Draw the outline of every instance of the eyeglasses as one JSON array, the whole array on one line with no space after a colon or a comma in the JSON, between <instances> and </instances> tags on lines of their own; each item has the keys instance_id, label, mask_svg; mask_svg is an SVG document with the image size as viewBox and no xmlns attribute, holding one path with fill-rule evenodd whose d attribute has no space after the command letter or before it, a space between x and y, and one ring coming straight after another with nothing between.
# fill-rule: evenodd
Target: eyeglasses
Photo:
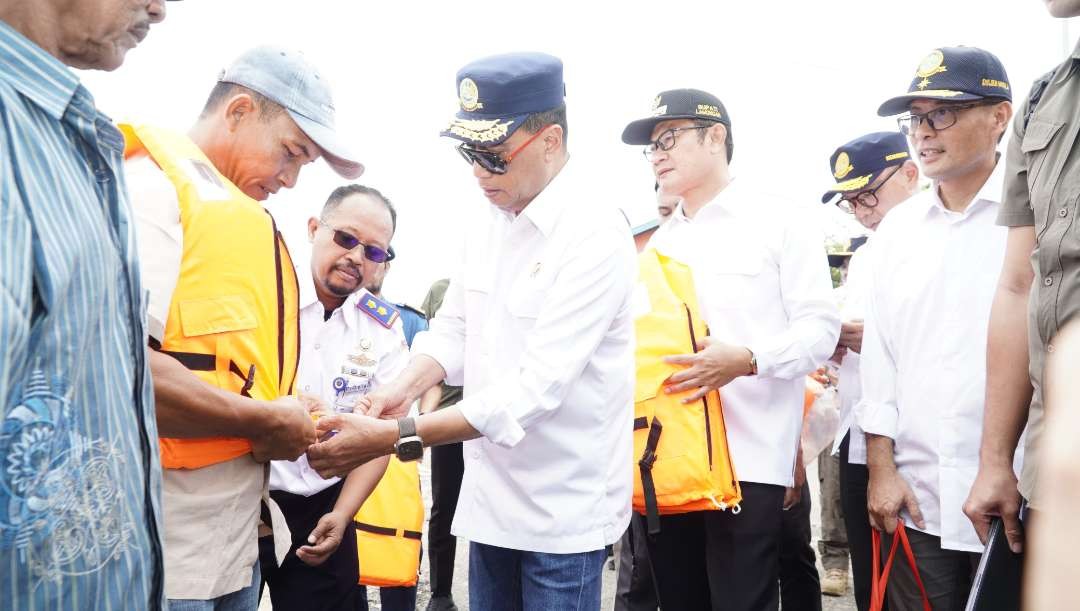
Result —
<instances>
[{"instance_id":1,"label":"eyeglasses","mask_svg":"<svg viewBox=\"0 0 1080 611\"><path fill-rule=\"evenodd\" d=\"M926 121L932 130L939 131L954 126L958 119L958 115L961 111L988 104L987 101L960 105L942 106L921 114L909 113L902 115L896 119L899 130L905 135L910 135L914 133L922 122Z\"/></svg>"},{"instance_id":2,"label":"eyeglasses","mask_svg":"<svg viewBox=\"0 0 1080 611\"><path fill-rule=\"evenodd\" d=\"M470 166L474 163L478 164L485 170L493 174L505 174L508 170L509 163L525 148L540 136L551 125L547 125L542 128L514 150L504 157L499 153L470 147L463 143L456 148Z\"/></svg>"},{"instance_id":3,"label":"eyeglasses","mask_svg":"<svg viewBox=\"0 0 1080 611\"><path fill-rule=\"evenodd\" d=\"M886 184L899 170L901 166L895 166L891 173L877 186L873 188L859 192L852 196L842 198L836 202L836 206L847 213L854 214L858 205L869 209L877 206L879 202L876 196L876 192Z\"/></svg>"},{"instance_id":4,"label":"eyeglasses","mask_svg":"<svg viewBox=\"0 0 1080 611\"><path fill-rule=\"evenodd\" d=\"M320 218L319 223L333 232L332 239L336 245L348 251L351 251L359 246L363 246L363 254L366 259L375 263L383 263L394 259L395 254L392 248L385 250L377 246L363 243L359 239L347 232L333 228Z\"/></svg>"},{"instance_id":5,"label":"eyeglasses","mask_svg":"<svg viewBox=\"0 0 1080 611\"><path fill-rule=\"evenodd\" d=\"M668 151L675 147L677 134L683 131L707 129L713 126L693 126L689 127L672 128L665 131L654 141L645 146L643 150L643 154L648 161L652 161L653 154L658 150L663 151Z\"/></svg>"}]
</instances>

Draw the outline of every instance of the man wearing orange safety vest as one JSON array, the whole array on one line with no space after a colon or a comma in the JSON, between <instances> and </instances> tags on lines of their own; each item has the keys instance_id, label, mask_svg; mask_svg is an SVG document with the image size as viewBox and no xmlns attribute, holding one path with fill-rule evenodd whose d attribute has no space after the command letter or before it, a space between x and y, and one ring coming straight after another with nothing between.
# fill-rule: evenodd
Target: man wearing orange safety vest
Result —
<instances>
[{"instance_id":1,"label":"man wearing orange safety vest","mask_svg":"<svg viewBox=\"0 0 1080 611\"><path fill-rule=\"evenodd\" d=\"M648 242L662 265L665 257L685 265L693 286L684 316L699 306L692 341L655 358L656 363L680 368L666 379L664 392L694 408L713 397L722 403L722 419L741 498L740 512L704 507L694 511L659 516L655 535L647 540L660 608L687 610L717 608L760 611L778 608L779 547L785 488L792 486L802 417L804 377L825 361L836 346L840 324L832 297L821 234L796 206L771 201L761 183L732 177L729 167L733 151L731 119L719 98L698 89L676 89L655 96L648 116L628 124L622 135L623 143L641 146L662 192L681 197L678 206ZM656 453L638 454L639 465L657 468L666 457L658 444ZM644 391L638 346L638 400Z\"/></svg>"},{"instance_id":2,"label":"man wearing orange safety vest","mask_svg":"<svg viewBox=\"0 0 1080 611\"><path fill-rule=\"evenodd\" d=\"M232 610L258 608L258 533L274 524L278 562L288 550L289 534L274 503L260 503L266 496L268 460L297 458L316 438L308 410L292 395L298 355L298 287L292 261L272 217L257 203L282 188L294 187L301 167L322 155L339 174L352 179L362 172L335 132L332 99L327 83L298 52L262 46L245 53L220 74L199 119L187 134L146 126L123 126L132 203L136 214L142 276L150 293L148 323L164 482L166 594L172 609L211 609L227 603Z\"/></svg>"}]
</instances>

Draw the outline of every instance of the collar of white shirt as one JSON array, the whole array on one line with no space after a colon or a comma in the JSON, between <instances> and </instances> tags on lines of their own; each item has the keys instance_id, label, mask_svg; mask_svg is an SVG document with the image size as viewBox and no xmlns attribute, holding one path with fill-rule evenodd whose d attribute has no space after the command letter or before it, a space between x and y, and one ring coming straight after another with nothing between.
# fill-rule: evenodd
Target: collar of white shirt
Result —
<instances>
[{"instance_id":1,"label":"collar of white shirt","mask_svg":"<svg viewBox=\"0 0 1080 611\"><path fill-rule=\"evenodd\" d=\"M673 212L669 221L675 221L681 223L692 222L696 219L701 219L718 214L737 214L745 210L748 199L741 196L741 183L732 177L728 184L708 202L700 208L694 218L687 217L683 209L684 202L681 200Z\"/></svg>"},{"instance_id":2,"label":"collar of white shirt","mask_svg":"<svg viewBox=\"0 0 1080 611\"><path fill-rule=\"evenodd\" d=\"M947 219L953 222L958 222L968 218L986 206L997 205L1000 201L1004 182L1005 164L999 153L995 168L966 209L961 212L956 212L946 209L941 199L937 181L933 183L930 189L929 204L925 213L942 215Z\"/></svg>"},{"instance_id":3,"label":"collar of white shirt","mask_svg":"<svg viewBox=\"0 0 1080 611\"><path fill-rule=\"evenodd\" d=\"M518 216L491 205L492 213L500 216L512 223L519 219L530 222L537 230L547 237L553 231L564 208L573 198L567 196L564 192L565 187L572 184L572 178L565 177L570 164L569 159L563 167L533 199Z\"/></svg>"},{"instance_id":4,"label":"collar of white shirt","mask_svg":"<svg viewBox=\"0 0 1080 611\"><path fill-rule=\"evenodd\" d=\"M299 310L303 312L316 307L321 318L326 310L318 298L310 268L301 265L296 267L296 274L299 286ZM356 308L360 299L370 294L366 289L360 289L350 295L338 309L344 314L347 308ZM346 327L351 331L356 323L355 318L351 316L344 316Z\"/></svg>"}]
</instances>

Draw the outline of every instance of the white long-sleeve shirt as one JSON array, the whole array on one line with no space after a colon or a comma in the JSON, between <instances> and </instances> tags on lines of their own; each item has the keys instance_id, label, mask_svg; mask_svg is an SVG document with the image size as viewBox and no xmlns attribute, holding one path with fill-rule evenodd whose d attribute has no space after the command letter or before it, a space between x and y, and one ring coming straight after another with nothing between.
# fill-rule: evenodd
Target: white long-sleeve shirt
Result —
<instances>
[{"instance_id":1,"label":"white long-sleeve shirt","mask_svg":"<svg viewBox=\"0 0 1080 611\"><path fill-rule=\"evenodd\" d=\"M943 548L977 552L983 549L969 520L961 510L976 475L984 409L986 348L989 314L1005 252L1007 229L994 224L1000 202L1002 162L964 212L951 212L942 205L935 185L891 212L879 228L869 257L870 277L861 366L863 396L856 409L858 423L865 432L894 439L894 459L899 472L912 488L925 521L925 532L941 537ZM915 528L906 512L902 515L908 527Z\"/></svg>"},{"instance_id":2,"label":"white long-sleeve shirt","mask_svg":"<svg viewBox=\"0 0 1080 611\"><path fill-rule=\"evenodd\" d=\"M448 383L464 385L464 399L457 404L467 421L484 436L464 444L465 472L452 530L455 535L492 546L550 553L572 553L596 550L617 540L629 523L632 482L632 438L634 366L631 296L636 273L634 249L625 217L601 198L589 197L589 183L574 178L573 161L516 217L488 205L467 227L463 268L453 276L443 304L428 331L416 335L413 353L430 355L446 370Z\"/></svg>"},{"instance_id":3,"label":"white long-sleeve shirt","mask_svg":"<svg viewBox=\"0 0 1080 611\"><path fill-rule=\"evenodd\" d=\"M350 413L357 398L394 379L407 365L409 352L399 317L389 329L366 313L360 304L371 295L364 289L351 295L325 320L325 309L317 296L309 270L298 270L300 308L299 316L301 347L295 386L296 391L322 399L327 410ZM311 496L337 483L341 478L324 479L310 466L305 454L293 461L271 461L270 490L280 490L303 496Z\"/></svg>"},{"instance_id":4,"label":"white long-sleeve shirt","mask_svg":"<svg viewBox=\"0 0 1080 611\"><path fill-rule=\"evenodd\" d=\"M747 347L757 356L758 376L739 377L720 389L732 461L739 480L791 487L803 415L805 376L827 360L835 348L839 335L839 315L832 296L823 236L802 208L766 199L735 179L691 219L684 214L681 203L649 241L649 246L691 267L699 305L713 337L722 342Z\"/></svg>"},{"instance_id":5,"label":"white long-sleeve shirt","mask_svg":"<svg viewBox=\"0 0 1080 611\"><path fill-rule=\"evenodd\" d=\"M861 354L848 349L841 362L837 374L839 380L837 389L840 407L840 423L832 449L833 454L837 453L844 438L850 432L848 452L848 462L852 464L866 464L865 436L855 420L855 408L862 395L860 374ZM843 302L840 307L841 321L848 321L865 318L865 304L869 281L870 270L867 261L874 240L872 236L862 247L853 254L848 266L847 280L843 289Z\"/></svg>"}]
</instances>

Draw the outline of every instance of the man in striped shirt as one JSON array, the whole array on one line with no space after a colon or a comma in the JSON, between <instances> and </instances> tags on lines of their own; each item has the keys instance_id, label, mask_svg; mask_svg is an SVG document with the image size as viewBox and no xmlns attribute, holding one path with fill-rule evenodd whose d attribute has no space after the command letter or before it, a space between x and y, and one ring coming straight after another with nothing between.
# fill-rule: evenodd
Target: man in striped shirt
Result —
<instances>
[{"instance_id":1,"label":"man in striped shirt","mask_svg":"<svg viewBox=\"0 0 1080 611\"><path fill-rule=\"evenodd\" d=\"M163 0L87 0L75 4L50 0L17 0L0 3L0 210L0 520L0 609L158 609L163 605L159 461L155 415L145 351L144 294L139 279L133 227L121 165L123 142L120 132L95 107L92 96L67 66L112 70L165 14Z\"/></svg>"}]
</instances>

